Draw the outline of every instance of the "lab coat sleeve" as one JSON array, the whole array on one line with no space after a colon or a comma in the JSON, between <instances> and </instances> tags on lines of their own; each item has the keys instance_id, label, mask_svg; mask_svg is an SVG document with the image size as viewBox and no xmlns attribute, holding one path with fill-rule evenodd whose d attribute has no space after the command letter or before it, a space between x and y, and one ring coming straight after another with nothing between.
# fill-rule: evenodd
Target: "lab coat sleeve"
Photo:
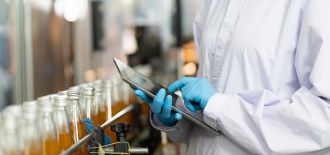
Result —
<instances>
[{"instance_id":1,"label":"lab coat sleeve","mask_svg":"<svg viewBox=\"0 0 330 155\"><path fill-rule=\"evenodd\" d=\"M330 58L330 16L329 1L325 0L312 0L306 7L303 14L300 33L296 51L295 66L296 72L301 88L296 91L291 98L286 99L281 99L273 92L266 90L247 91L234 94L222 94L218 93L211 97L204 111L204 121L213 127L222 130L224 134L241 146L255 154L302 154L315 151L319 151L330 152Z\"/></svg>"}]
</instances>

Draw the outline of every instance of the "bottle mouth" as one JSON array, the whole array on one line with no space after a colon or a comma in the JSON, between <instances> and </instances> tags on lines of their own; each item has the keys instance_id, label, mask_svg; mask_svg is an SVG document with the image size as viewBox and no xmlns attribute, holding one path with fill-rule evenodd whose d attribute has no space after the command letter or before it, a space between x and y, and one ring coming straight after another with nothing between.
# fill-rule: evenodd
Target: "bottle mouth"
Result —
<instances>
[{"instance_id":1,"label":"bottle mouth","mask_svg":"<svg viewBox=\"0 0 330 155\"><path fill-rule=\"evenodd\" d=\"M79 94L68 94L68 100L79 100Z\"/></svg>"},{"instance_id":2,"label":"bottle mouth","mask_svg":"<svg viewBox=\"0 0 330 155\"><path fill-rule=\"evenodd\" d=\"M57 94L54 98L54 106L58 107L62 107L67 105L67 98L68 98L66 94L59 93L61 94Z\"/></svg>"},{"instance_id":3,"label":"bottle mouth","mask_svg":"<svg viewBox=\"0 0 330 155\"><path fill-rule=\"evenodd\" d=\"M25 113L31 113L36 112L38 107L37 103L38 102L34 100L32 101L27 101L23 102L22 107L22 111Z\"/></svg>"},{"instance_id":4,"label":"bottle mouth","mask_svg":"<svg viewBox=\"0 0 330 155\"><path fill-rule=\"evenodd\" d=\"M37 98L37 100L38 112L45 113L49 113L53 111L53 102L56 95L57 94L52 94L50 95L44 96Z\"/></svg>"},{"instance_id":5,"label":"bottle mouth","mask_svg":"<svg viewBox=\"0 0 330 155\"><path fill-rule=\"evenodd\" d=\"M83 88L83 94L89 96L93 96L94 94L95 89L91 87L85 87L87 88Z\"/></svg>"}]
</instances>

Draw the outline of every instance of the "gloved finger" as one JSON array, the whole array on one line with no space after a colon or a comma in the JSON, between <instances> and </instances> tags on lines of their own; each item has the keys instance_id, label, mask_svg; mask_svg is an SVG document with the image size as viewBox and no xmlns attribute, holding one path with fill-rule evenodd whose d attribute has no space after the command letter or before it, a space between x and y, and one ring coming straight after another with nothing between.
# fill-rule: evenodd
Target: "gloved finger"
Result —
<instances>
[{"instance_id":1,"label":"gloved finger","mask_svg":"<svg viewBox=\"0 0 330 155\"><path fill-rule=\"evenodd\" d=\"M185 106L192 112L196 112L197 111L194 106L193 106L189 100L185 99L184 98Z\"/></svg>"},{"instance_id":2,"label":"gloved finger","mask_svg":"<svg viewBox=\"0 0 330 155\"><path fill-rule=\"evenodd\" d=\"M173 93L177 90L181 90L181 88L182 88L189 83L192 78L188 77L184 77L184 78L178 80L173 83L168 87L168 91L171 93Z\"/></svg>"},{"instance_id":3,"label":"gloved finger","mask_svg":"<svg viewBox=\"0 0 330 155\"><path fill-rule=\"evenodd\" d=\"M135 92L136 96L137 96L145 102L149 104L153 102L151 98L147 96L140 90L135 90Z\"/></svg>"},{"instance_id":4,"label":"gloved finger","mask_svg":"<svg viewBox=\"0 0 330 155\"><path fill-rule=\"evenodd\" d=\"M165 89L161 88L163 89L160 89L154 98L153 102L151 106L152 111L155 113L160 113L163 105L164 103L164 98L165 100L166 93Z\"/></svg>"},{"instance_id":5,"label":"gloved finger","mask_svg":"<svg viewBox=\"0 0 330 155\"><path fill-rule=\"evenodd\" d=\"M172 97L171 95L167 95L165 99L165 102L163 106L162 107L160 115L163 117L168 118L171 116L172 104Z\"/></svg>"},{"instance_id":6,"label":"gloved finger","mask_svg":"<svg viewBox=\"0 0 330 155\"><path fill-rule=\"evenodd\" d=\"M176 120L181 120L182 118L182 114L178 113L173 114L176 116L174 116Z\"/></svg>"}]
</instances>

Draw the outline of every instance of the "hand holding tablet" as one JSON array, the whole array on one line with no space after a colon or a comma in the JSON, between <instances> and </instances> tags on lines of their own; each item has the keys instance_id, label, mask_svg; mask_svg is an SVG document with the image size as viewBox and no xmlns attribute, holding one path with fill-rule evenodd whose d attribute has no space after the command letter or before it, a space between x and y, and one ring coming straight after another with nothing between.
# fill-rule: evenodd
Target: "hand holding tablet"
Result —
<instances>
[{"instance_id":1,"label":"hand holding tablet","mask_svg":"<svg viewBox=\"0 0 330 155\"><path fill-rule=\"evenodd\" d=\"M184 117L189 120L202 127L208 131L217 134L222 134L222 132L213 128L207 124L203 122L203 118L199 117L196 113L190 112L189 110L176 105L177 104L176 100L181 97L173 93L169 93L166 88L155 82L146 77L128 66L122 62L115 58L114 57L114 62L116 66L123 81L127 83L136 90L140 90L146 95L151 98L154 98L159 90L163 87L166 92L166 95L171 95L173 99L173 101L172 110L179 113Z\"/></svg>"}]
</instances>

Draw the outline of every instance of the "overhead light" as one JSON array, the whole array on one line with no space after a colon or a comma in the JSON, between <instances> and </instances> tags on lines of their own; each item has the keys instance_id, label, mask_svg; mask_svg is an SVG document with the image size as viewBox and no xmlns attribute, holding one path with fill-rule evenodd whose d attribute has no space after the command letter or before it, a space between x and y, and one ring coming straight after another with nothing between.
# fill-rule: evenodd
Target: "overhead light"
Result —
<instances>
[{"instance_id":1,"label":"overhead light","mask_svg":"<svg viewBox=\"0 0 330 155\"><path fill-rule=\"evenodd\" d=\"M80 16L81 18L82 13L85 8L83 7L84 3L84 1L80 0L65 0L63 1L64 3L64 19L70 22L74 22L78 20L79 20Z\"/></svg>"}]
</instances>

